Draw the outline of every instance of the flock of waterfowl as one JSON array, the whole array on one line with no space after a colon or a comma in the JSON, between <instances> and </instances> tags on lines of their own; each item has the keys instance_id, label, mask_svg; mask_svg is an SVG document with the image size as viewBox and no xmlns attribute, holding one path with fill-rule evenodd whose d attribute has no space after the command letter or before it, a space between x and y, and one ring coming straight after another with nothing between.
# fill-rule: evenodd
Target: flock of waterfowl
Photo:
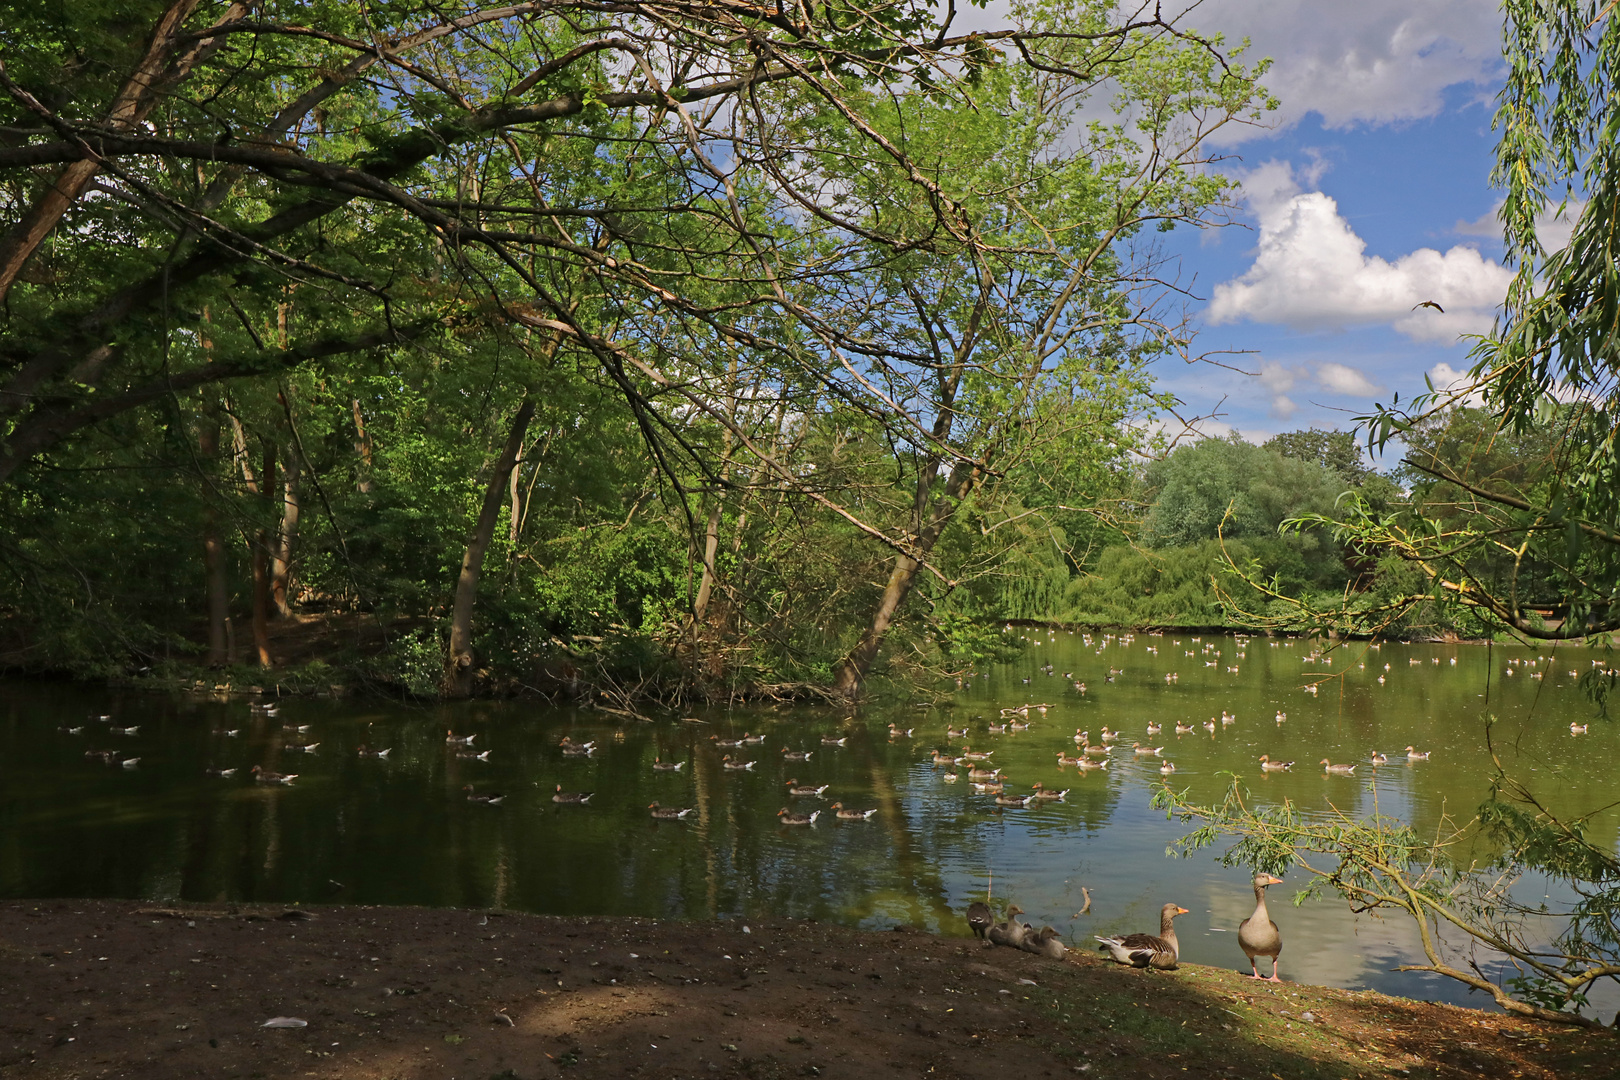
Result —
<instances>
[{"instance_id":1,"label":"flock of waterfowl","mask_svg":"<svg viewBox=\"0 0 1620 1080\"><path fill-rule=\"evenodd\" d=\"M709 741L715 751L725 750L719 761L721 770L731 772L753 772L761 759L744 759L740 754L745 748L764 744L767 736L750 733L734 737L710 736ZM788 799L825 799L830 784L803 784L794 776L782 781ZM784 826L813 826L824 811L818 808L805 812L786 806L775 815ZM696 807L666 806L655 800L647 808L653 820L670 821L684 820L698 812ZM589 758L597 751L596 741L578 742L565 735L558 744L564 757ZM877 813L877 809L858 809L845 807L842 802L834 802L825 808L842 821L866 821ZM591 791L567 791L559 784L551 798L555 804L580 806L588 804L595 793ZM795 765L809 762L817 751L782 747L778 752L785 771ZM656 773L680 773L687 761L665 761L656 756L650 768ZM848 736L824 736L819 740L823 750L846 746ZM499 803L505 796L469 792L469 800L493 805ZM910 734L891 728L891 736Z\"/></svg>"},{"instance_id":2,"label":"flock of waterfowl","mask_svg":"<svg viewBox=\"0 0 1620 1080\"><path fill-rule=\"evenodd\" d=\"M1125 677L1124 667L1101 667L1084 680L1049 663L1021 682L1063 678L1060 697L1001 709L990 721L946 723L947 745L961 749L934 750L922 756L922 766L933 765L944 783L962 782L996 808L1016 809L1063 802L1073 789L1038 781L1016 792L1003 767L993 763L996 752L978 741L1046 728L1068 745L1067 728L1047 719L1072 707L1088 708L1103 687ZM850 717L838 733L800 736L801 747L773 746L774 752L760 752L768 737L762 734L712 735L678 755L686 760L640 759L635 767L671 777L689 774L695 761L727 773L756 773L765 762L776 765L784 804L773 816L784 827L813 827L823 815L852 823L870 820L879 810L848 807L833 798L833 785L812 779L818 758L847 745ZM1144 722L1145 740L1102 724L1094 741L1089 727L1074 730L1074 749L1056 751L1058 769L1106 775L1117 761L1139 762L1169 778L1178 767L1165 755L1170 746L1154 739L1171 727L1176 736L1207 735L1192 742L1214 741L1240 722L1236 714L1224 708L1206 721L1152 720ZM1100 950L1122 965L1172 971L1180 960L1174 920L1188 910L1172 903L1162 907L1158 932L1096 937ZM969 929L989 944L1013 947L1046 957L1061 958L1068 948L1052 926L1035 927L1017 920L1022 911L1014 905L999 920L985 903L967 909ZM1266 910L1265 889L1280 879L1262 873L1254 877L1255 913L1237 927L1238 944L1251 963L1251 977L1277 979L1282 935ZM1395 759L1410 763L1427 762L1431 753L1408 744L1399 754L1386 755L1375 750L1363 761L1319 760L1324 775L1350 777L1364 767L1376 769ZM1184 654L1236 673L1249 643L1240 638L1221 649L1192 637ZM271 740L271 757L315 754L320 746L307 724L280 724L281 738ZM477 745L479 735L445 732L445 755L471 762L489 762L490 751ZM112 739L139 737L141 727L114 724L112 715L96 715L87 724L61 729L70 733L105 732ZM655 821L679 822L699 813L698 807L653 801L644 810ZM288 786L297 781L299 773L275 771L275 759L247 770L258 785ZM568 790L559 782L549 794L558 807L592 806L594 790ZM138 754L107 749L87 751L84 757L134 770L142 759ZM599 744L563 737L554 746L563 759L591 759ZM508 800L500 791L469 783L462 789L469 804L496 807ZM1297 763L1266 753L1257 757L1260 772L1290 771ZM1085 644L1101 650L1109 644L1131 644L1132 635L1080 635ZM258 722L277 717L277 705L256 703L248 706ZM387 759L393 749L361 745L355 753L366 758ZM1313 653L1299 657L1307 665L1330 666L1335 657ZM887 731L891 742L910 739L914 732L891 723ZM222 739L235 739L244 729L218 727L213 734ZM1145 646L1152 655L1184 642L1176 640ZM231 777L238 767L208 768L209 776ZM1178 682L1177 672L1155 673L1153 681ZM1280 730L1288 721L1288 713L1278 709L1274 719ZM1269 975L1261 974L1258 964L1269 957L1273 966ZM1571 722L1571 734L1584 734L1588 726ZM1526 674L1521 665L1509 665L1508 673Z\"/></svg>"},{"instance_id":3,"label":"flock of waterfowl","mask_svg":"<svg viewBox=\"0 0 1620 1080\"><path fill-rule=\"evenodd\" d=\"M1075 767L1083 773L1107 767L1122 736L1120 731L1111 731L1106 725L1101 728L1100 741L1092 744L1089 729L1077 729L1073 739L1080 749L1076 755L1056 754L1059 767ZM1178 737L1195 733L1201 729L1212 736L1236 723L1236 715L1223 709L1220 715L1202 723L1174 721L1174 732ZM1133 741L1129 748L1134 759L1150 758L1159 762L1158 771L1167 778L1178 770L1176 764L1163 755L1168 746ZM1111 643L1126 646L1135 641L1135 635L1081 634L1081 641L1100 655ZM1221 667L1224 650L1193 635L1187 641L1202 648L1183 650L1185 657L1213 656L1217 659L1204 661L1206 667ZM1324 757L1320 762L1325 775L1353 775L1362 763L1336 762ZM1260 755L1257 762L1262 772L1290 771L1297 762L1290 760L1276 760L1269 753ZM1402 752L1409 763L1429 761L1431 751L1421 751L1408 744ZM1233 660L1245 660L1250 639L1239 635L1231 639L1235 645ZM1303 664L1333 664L1333 658L1319 651L1313 651L1300 658ZM1027 705L1014 709L1001 709L1003 719L1012 714L1026 714L1034 708L1044 715L1052 705ZM1390 757L1374 749L1366 760L1373 768L1389 763ZM1061 673L1080 695L1087 693L1087 683L1073 680L1074 671ZM1149 720L1144 727L1149 740L1163 731L1162 722ZM1125 673L1123 668L1109 667L1105 679L1108 684ZM950 764L954 759L935 750L933 760L936 765ZM1056 677L1055 665L1048 663L1038 669L1048 677ZM1277 710L1274 719L1279 727L1287 721L1287 711ZM1163 674L1165 683L1179 682L1179 673L1172 671ZM1571 734L1585 734L1587 725L1570 723ZM1303 692L1315 695L1319 684L1311 683L1301 687ZM947 728L947 737L965 736L968 732ZM1009 730L1006 725L991 725L989 731L997 733ZM1224 665L1228 673L1236 674L1241 670L1240 665ZM1293 642L1269 642L1271 647L1291 647ZM1148 645L1145 652L1156 655L1160 646ZM1010 730L1025 730L1029 725L1013 723ZM1182 647L1183 640L1171 639L1172 647ZM955 775L945 774L946 781L955 781ZM1421 659L1411 658L1409 664L1421 664ZM1163 637L1163 632L1153 632L1150 636ZM1441 659L1433 656L1432 663L1438 665ZM1032 678L1024 678L1022 682L1028 685ZM1451 657L1449 662L1454 666L1457 658ZM959 765L965 758L955 758ZM1374 643L1372 650L1382 647ZM1056 636L1049 632L1049 640Z\"/></svg>"},{"instance_id":4,"label":"flock of waterfowl","mask_svg":"<svg viewBox=\"0 0 1620 1080\"><path fill-rule=\"evenodd\" d=\"M1175 903L1167 903L1161 908L1158 934L1136 933L1120 936L1095 935L1101 952L1105 952L1117 963L1131 967L1160 970L1175 970L1179 964L1180 948L1173 921L1189 911ZM1059 960L1069 951L1054 928L1047 924L1038 931L1016 918L1024 912L1017 904L1008 905L1004 919L997 921L988 903L975 901L965 912L968 927L976 936L990 944L1017 948ZM1238 943L1251 965L1251 978L1279 982L1278 966L1282 945L1280 929L1270 917L1266 904L1266 887L1282 883L1280 878L1260 872L1252 878L1256 904L1253 914L1239 923ZM1257 964L1262 957L1272 962L1271 975L1261 975Z\"/></svg>"}]
</instances>

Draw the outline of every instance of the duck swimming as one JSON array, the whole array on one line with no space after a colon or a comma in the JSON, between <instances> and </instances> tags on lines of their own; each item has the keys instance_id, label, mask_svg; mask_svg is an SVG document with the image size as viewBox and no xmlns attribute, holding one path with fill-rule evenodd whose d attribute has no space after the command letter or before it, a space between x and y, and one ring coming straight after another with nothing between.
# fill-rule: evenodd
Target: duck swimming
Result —
<instances>
[{"instance_id":1,"label":"duck swimming","mask_svg":"<svg viewBox=\"0 0 1620 1080\"><path fill-rule=\"evenodd\" d=\"M798 826L812 826L821 813L819 809L807 814L795 813L786 808L782 808L777 815L783 825Z\"/></svg>"},{"instance_id":2,"label":"duck swimming","mask_svg":"<svg viewBox=\"0 0 1620 1080\"><path fill-rule=\"evenodd\" d=\"M295 780L299 774L282 774L265 770L256 765L250 770L257 782L270 784L289 785Z\"/></svg>"}]
</instances>

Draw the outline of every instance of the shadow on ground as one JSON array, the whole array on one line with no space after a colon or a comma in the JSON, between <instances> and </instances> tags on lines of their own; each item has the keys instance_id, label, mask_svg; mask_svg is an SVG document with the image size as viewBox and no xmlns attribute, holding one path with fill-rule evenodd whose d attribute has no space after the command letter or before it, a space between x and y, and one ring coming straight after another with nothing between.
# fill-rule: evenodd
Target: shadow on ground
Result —
<instances>
[{"instance_id":1,"label":"shadow on ground","mask_svg":"<svg viewBox=\"0 0 1620 1080\"><path fill-rule=\"evenodd\" d=\"M0 1078L312 1077L351 1080L535 1080L564 1077L1039 1077L1168 1078L1523 1077L1549 1080L1613 1075L1614 1036L1545 1026L1466 1009L1305 986L1256 983L1233 972L1188 966L1173 974L1125 970L1082 953L1065 963L915 932L858 933L802 922L680 924L630 919L566 919L439 909L323 907L284 916L282 908L167 907L124 901L10 902L0 912ZM261 1024L278 1015L303 1019L307 1027L267 1030Z\"/></svg>"}]
</instances>

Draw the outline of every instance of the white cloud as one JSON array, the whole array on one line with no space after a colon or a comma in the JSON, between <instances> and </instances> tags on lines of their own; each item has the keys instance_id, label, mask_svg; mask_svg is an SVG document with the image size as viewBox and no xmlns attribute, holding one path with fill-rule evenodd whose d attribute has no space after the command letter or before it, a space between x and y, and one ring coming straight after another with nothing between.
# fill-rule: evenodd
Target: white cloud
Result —
<instances>
[{"instance_id":1,"label":"white cloud","mask_svg":"<svg viewBox=\"0 0 1620 1080\"><path fill-rule=\"evenodd\" d=\"M1427 373L1428 379L1435 390L1440 392L1463 391L1473 382L1466 371L1459 371L1446 362L1436 363ZM1483 395L1476 390L1466 393L1455 403L1476 408L1484 405Z\"/></svg>"},{"instance_id":2,"label":"white cloud","mask_svg":"<svg viewBox=\"0 0 1620 1080\"><path fill-rule=\"evenodd\" d=\"M1268 414L1275 419L1284 420L1290 419L1297 409L1297 404L1284 394L1279 394L1274 397Z\"/></svg>"},{"instance_id":3,"label":"white cloud","mask_svg":"<svg viewBox=\"0 0 1620 1080\"><path fill-rule=\"evenodd\" d=\"M1459 385L1465 385L1468 381L1466 373L1453 368L1449 363L1441 362L1433 366L1428 373L1429 380L1437 390L1448 390Z\"/></svg>"},{"instance_id":4,"label":"white cloud","mask_svg":"<svg viewBox=\"0 0 1620 1080\"><path fill-rule=\"evenodd\" d=\"M1217 133L1217 141L1228 145L1271 136L1273 127L1288 128L1312 111L1320 114L1329 129L1402 122L1438 115L1445 106L1444 90L1460 84L1473 85L1482 100L1502 76L1500 0L1360 0L1355 4L1302 3L1297 0L1184 0L1164 6L1164 14L1185 28L1224 35L1229 47L1250 39L1244 61L1274 60L1262 83L1280 100L1279 110L1265 115L1266 129L1234 124ZM958 4L953 29L956 33L1002 28L1013 18L1008 0L990 0L984 10Z\"/></svg>"},{"instance_id":5,"label":"white cloud","mask_svg":"<svg viewBox=\"0 0 1620 1080\"><path fill-rule=\"evenodd\" d=\"M1261 369L1258 376L1261 383L1269 390L1279 394L1285 393L1293 388L1297 380L1297 374L1295 370L1274 362L1270 362L1261 364Z\"/></svg>"},{"instance_id":6,"label":"white cloud","mask_svg":"<svg viewBox=\"0 0 1620 1080\"><path fill-rule=\"evenodd\" d=\"M1252 41L1246 59L1273 58L1276 63L1262 81L1281 100L1281 108L1270 116L1280 126L1289 127L1314 110L1329 128L1398 122L1438 115L1445 105L1444 90L1459 84L1471 84L1483 94L1501 75L1501 18L1498 0L1362 0L1353 4L1300 3L1296 0L1205 0L1190 9L1182 22L1199 30L1223 32L1231 44L1246 36ZM1264 133L1238 127L1227 132L1237 142Z\"/></svg>"},{"instance_id":7,"label":"white cloud","mask_svg":"<svg viewBox=\"0 0 1620 1080\"><path fill-rule=\"evenodd\" d=\"M1317 374L1318 380L1324 388L1336 393L1354 396L1371 397L1383 389L1373 382L1362 372L1346 365L1331 362L1320 365Z\"/></svg>"},{"instance_id":8,"label":"white cloud","mask_svg":"<svg viewBox=\"0 0 1620 1080\"><path fill-rule=\"evenodd\" d=\"M1451 229L1455 235L1486 238L1500 240L1503 235L1502 225L1498 215L1504 200L1498 199L1491 209L1474 220L1459 219Z\"/></svg>"},{"instance_id":9,"label":"white cloud","mask_svg":"<svg viewBox=\"0 0 1620 1080\"><path fill-rule=\"evenodd\" d=\"M1548 252L1559 250L1568 243L1579 217L1586 205L1586 199L1571 198L1561 212L1556 204L1549 205L1537 216L1535 224L1538 237ZM1456 235L1486 237L1501 241L1503 230L1499 215L1504 200L1498 200L1490 210L1473 221L1459 220L1451 229Z\"/></svg>"},{"instance_id":10,"label":"white cloud","mask_svg":"<svg viewBox=\"0 0 1620 1080\"><path fill-rule=\"evenodd\" d=\"M1241 176L1243 192L1261 227L1256 261L1242 276L1216 286L1206 315L1213 325L1245 320L1286 325L1298 330L1321 330L1386 323L1415 340L1449 345L1461 334L1487 332L1511 277L1510 271L1463 245L1443 253L1424 247L1392 261L1365 254L1365 243L1339 213L1336 201L1320 191L1302 192L1288 163L1270 161ZM1426 302L1438 304L1442 310L1417 306Z\"/></svg>"}]
</instances>

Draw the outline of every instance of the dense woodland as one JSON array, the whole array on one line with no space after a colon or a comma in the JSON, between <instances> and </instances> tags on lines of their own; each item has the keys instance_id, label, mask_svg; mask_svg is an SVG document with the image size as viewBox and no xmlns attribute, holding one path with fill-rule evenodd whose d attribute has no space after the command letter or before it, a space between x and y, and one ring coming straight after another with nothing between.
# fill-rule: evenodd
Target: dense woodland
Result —
<instances>
[{"instance_id":1,"label":"dense woodland","mask_svg":"<svg viewBox=\"0 0 1620 1080\"><path fill-rule=\"evenodd\" d=\"M415 695L606 690L619 696L856 695L876 676L916 685L996 657L1007 618L1117 625L1317 627L1336 598L1402 599L1384 632L1489 632L1485 622L1412 598L1426 588L1404 558L1296 519L1329 519L1350 492L1370 514L1410 512L1438 493L1428 473L1370 471L1350 433L1294 432L1266 443L1191 438L1152 376L1155 361L1197 359L1156 235L1226 221L1230 185L1208 167L1211 132L1264 118L1263 70L1219 37L1106 3L1018 2L1005 31L961 34L932 5L520 4L500 8L153 0L119 7L0 2L0 646L9 669L192 678L202 667L268 669L289 686L361 682ZM1464 472L1481 466L1462 408L1407 432ZM1535 447L1497 439L1489 470L1510 458L1535 473Z\"/></svg>"},{"instance_id":2,"label":"dense woodland","mask_svg":"<svg viewBox=\"0 0 1620 1080\"><path fill-rule=\"evenodd\" d=\"M1261 115L1266 96L1222 40L1106 4L1021 3L1006 31L957 35L930 5L765 8L747 4L520 4L504 8L168 2L132 7L5 5L1 180L10 228L0 249L4 618L12 664L84 671L164 670L177 664L284 666L278 630L316 614L339 616L319 663L353 667L342 646L376 638L365 675L419 694L612 681L709 693L769 687L855 694L876 668L931 670L975 662L1032 564L1065 576L1104 528L1149 420L1170 404L1153 389L1149 363L1187 350L1151 243L1155 230L1220 223L1228 185L1205 170L1208 133Z\"/></svg>"}]
</instances>

